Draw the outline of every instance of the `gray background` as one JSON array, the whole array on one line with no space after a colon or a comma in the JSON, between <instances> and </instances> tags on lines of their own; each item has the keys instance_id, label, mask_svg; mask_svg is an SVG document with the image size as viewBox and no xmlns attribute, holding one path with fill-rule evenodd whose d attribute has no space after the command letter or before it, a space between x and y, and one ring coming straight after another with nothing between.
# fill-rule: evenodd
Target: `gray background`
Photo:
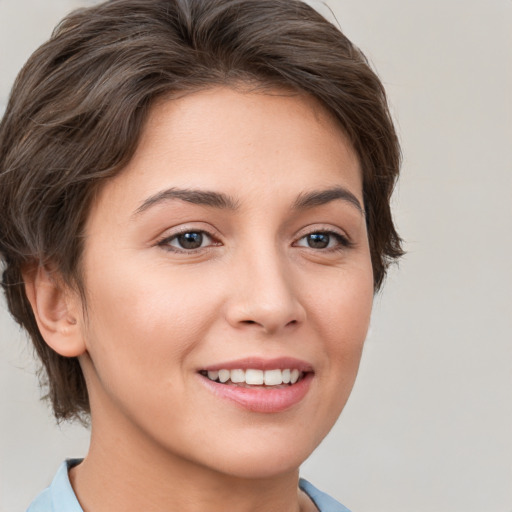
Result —
<instances>
[{"instance_id":1,"label":"gray background","mask_svg":"<svg viewBox=\"0 0 512 512\"><path fill-rule=\"evenodd\" d=\"M512 512L512 264L512 0L432 0L424 3L405 0L332 0L326 3L332 8L344 32L364 50L385 83L403 143L404 157L403 176L394 198L396 218L409 254L391 274L383 292L376 301L371 328L355 390L337 426L304 467L302 474L358 512ZM4 303L0 302L0 512L20 511L48 483L62 459L86 454L88 432L78 427L57 427L39 397L30 349L24 337L9 318ZM0 0L0 114L17 71L32 51L47 38L56 22L68 11L89 2L73 0Z\"/></svg>"}]
</instances>

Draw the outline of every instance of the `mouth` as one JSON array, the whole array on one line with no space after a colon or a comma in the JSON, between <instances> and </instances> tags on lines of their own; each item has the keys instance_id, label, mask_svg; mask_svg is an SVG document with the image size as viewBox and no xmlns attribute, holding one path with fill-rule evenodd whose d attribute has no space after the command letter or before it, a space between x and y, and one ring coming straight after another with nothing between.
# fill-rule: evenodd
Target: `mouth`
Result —
<instances>
[{"instance_id":1,"label":"mouth","mask_svg":"<svg viewBox=\"0 0 512 512\"><path fill-rule=\"evenodd\" d=\"M294 359L286 358L271 360L264 360L251 358L222 364L206 368L200 369L198 373L203 384L208 389L216 396L226 400L247 411L263 413L278 413L289 409L299 404L307 394L314 378L314 372L311 365Z\"/></svg>"},{"instance_id":2,"label":"mouth","mask_svg":"<svg viewBox=\"0 0 512 512\"><path fill-rule=\"evenodd\" d=\"M240 386L238 387L252 388L256 386L260 388L279 388L291 386L303 379L307 373L296 368L276 369L261 370L248 368L250 369L239 369L201 370L199 373L211 381L222 384Z\"/></svg>"}]
</instances>

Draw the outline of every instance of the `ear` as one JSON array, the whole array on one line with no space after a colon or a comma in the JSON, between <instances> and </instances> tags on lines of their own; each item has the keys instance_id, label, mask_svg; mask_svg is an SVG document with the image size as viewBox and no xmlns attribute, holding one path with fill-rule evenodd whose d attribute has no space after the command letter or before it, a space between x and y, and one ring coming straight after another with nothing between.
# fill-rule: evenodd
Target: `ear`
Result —
<instances>
[{"instance_id":1,"label":"ear","mask_svg":"<svg viewBox=\"0 0 512 512\"><path fill-rule=\"evenodd\" d=\"M82 317L81 301L79 295L67 286L57 271L51 271L47 266L39 265L23 273L26 294L32 308L40 332L46 343L56 352L65 357L76 357L82 355L86 349L80 324Z\"/></svg>"}]
</instances>

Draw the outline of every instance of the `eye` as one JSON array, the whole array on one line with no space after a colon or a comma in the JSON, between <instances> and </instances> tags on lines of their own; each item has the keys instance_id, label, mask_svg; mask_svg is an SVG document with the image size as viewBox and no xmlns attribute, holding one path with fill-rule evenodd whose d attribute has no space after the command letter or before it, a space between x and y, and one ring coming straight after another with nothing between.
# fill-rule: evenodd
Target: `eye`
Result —
<instances>
[{"instance_id":1,"label":"eye","mask_svg":"<svg viewBox=\"0 0 512 512\"><path fill-rule=\"evenodd\" d=\"M165 247L169 250L180 251L192 251L208 247L214 245L218 245L208 233L204 231L197 230L195 231L191 230L175 234L160 241L158 245Z\"/></svg>"},{"instance_id":2,"label":"eye","mask_svg":"<svg viewBox=\"0 0 512 512\"><path fill-rule=\"evenodd\" d=\"M348 239L338 233L330 231L317 231L309 234L299 239L295 245L301 247L305 247L313 249L332 249L349 247L350 243Z\"/></svg>"}]
</instances>

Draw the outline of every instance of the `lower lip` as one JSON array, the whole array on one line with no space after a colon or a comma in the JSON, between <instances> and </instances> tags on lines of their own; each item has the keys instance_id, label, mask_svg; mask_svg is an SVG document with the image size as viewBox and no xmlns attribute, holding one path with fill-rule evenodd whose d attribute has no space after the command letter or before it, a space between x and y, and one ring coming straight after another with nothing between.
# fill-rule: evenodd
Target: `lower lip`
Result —
<instances>
[{"instance_id":1,"label":"lower lip","mask_svg":"<svg viewBox=\"0 0 512 512\"><path fill-rule=\"evenodd\" d=\"M307 373L302 379L295 384L279 388L268 388L262 387L247 388L230 384L222 384L211 380L206 377L199 375L204 384L216 395L233 402L237 405L251 412L268 413L275 413L284 411L299 403L305 396L309 390L313 377L313 373Z\"/></svg>"}]
</instances>

